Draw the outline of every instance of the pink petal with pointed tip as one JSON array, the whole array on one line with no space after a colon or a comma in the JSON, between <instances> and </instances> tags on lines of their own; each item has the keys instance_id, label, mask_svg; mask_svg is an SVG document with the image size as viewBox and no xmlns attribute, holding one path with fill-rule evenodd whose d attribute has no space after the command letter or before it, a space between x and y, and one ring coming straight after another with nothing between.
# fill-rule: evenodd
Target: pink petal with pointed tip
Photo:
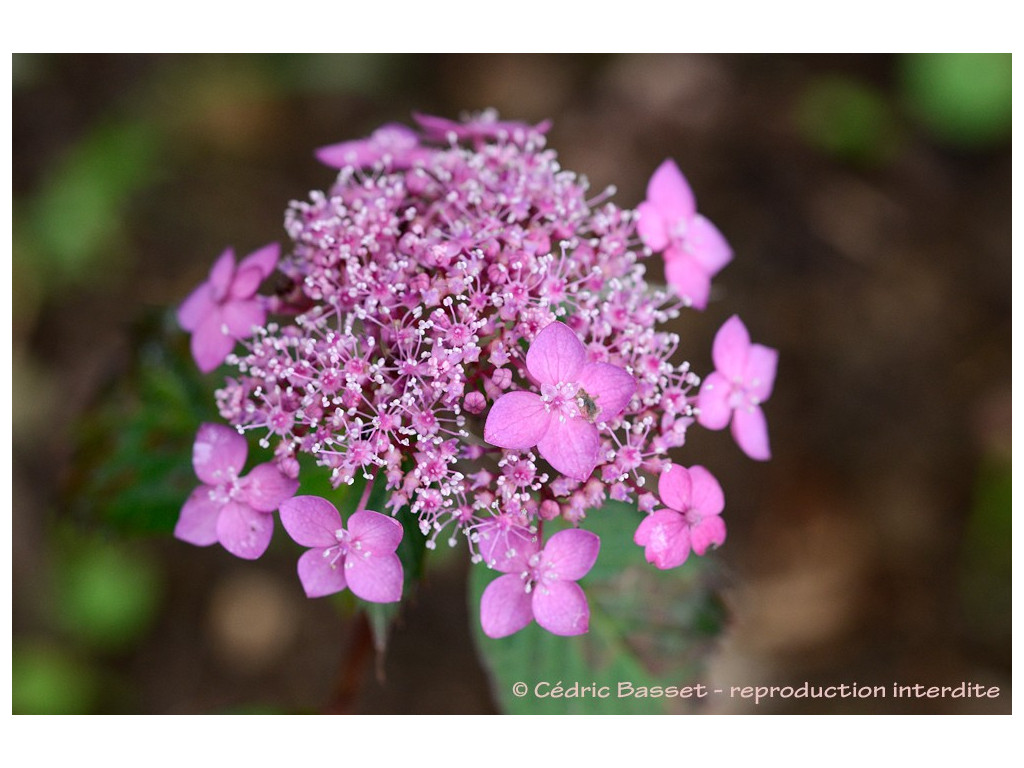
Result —
<instances>
[{"instance_id":1,"label":"pink petal with pointed tip","mask_svg":"<svg viewBox=\"0 0 1024 768\"><path fill-rule=\"evenodd\" d=\"M404 532L402 525L394 518L374 511L363 510L355 513L350 516L347 523L347 528L353 540L357 540L362 545L363 551L368 551L376 555L381 555L394 553L402 539Z\"/></svg>"},{"instance_id":2,"label":"pink petal with pointed tip","mask_svg":"<svg viewBox=\"0 0 1024 768\"><path fill-rule=\"evenodd\" d=\"M222 324L227 327L229 336L235 339L245 338L252 335L254 327L263 326L267 314L261 303L256 299L230 301L222 306L221 313Z\"/></svg>"},{"instance_id":3,"label":"pink petal with pointed tip","mask_svg":"<svg viewBox=\"0 0 1024 768\"><path fill-rule=\"evenodd\" d=\"M401 598L403 583L403 570L400 560L395 553L367 556L350 549L345 559L345 577L352 592L363 600L378 603L386 603L397 602Z\"/></svg>"},{"instance_id":4,"label":"pink petal with pointed tip","mask_svg":"<svg viewBox=\"0 0 1024 768\"><path fill-rule=\"evenodd\" d=\"M663 250L668 244L670 240L668 222L655 204L645 200L637 206L637 231L643 243L653 251L657 252Z\"/></svg>"},{"instance_id":5,"label":"pink petal with pointed tip","mask_svg":"<svg viewBox=\"0 0 1024 768\"><path fill-rule=\"evenodd\" d=\"M672 510L659 510L650 515L641 522L634 535L634 543L645 547L645 559L656 567L663 570L679 566L687 559L690 549L690 532L683 515Z\"/></svg>"},{"instance_id":6,"label":"pink petal with pointed tip","mask_svg":"<svg viewBox=\"0 0 1024 768\"><path fill-rule=\"evenodd\" d=\"M583 481L589 477L600 460L600 439L597 427L579 417L562 421L553 416L545 434L537 444L539 453L554 469L570 478Z\"/></svg>"},{"instance_id":7,"label":"pink petal with pointed tip","mask_svg":"<svg viewBox=\"0 0 1024 768\"><path fill-rule=\"evenodd\" d=\"M525 592L524 583L519 574L505 574L489 583L482 595L480 617L482 629L486 635L492 638L501 638L515 633L527 626L533 620L533 611L530 595Z\"/></svg>"},{"instance_id":8,"label":"pink petal with pointed tip","mask_svg":"<svg viewBox=\"0 0 1024 768\"><path fill-rule=\"evenodd\" d=\"M300 556L297 566L297 571L305 593L310 598L317 598L342 591L347 586L344 569L344 556L335 560L336 553L332 552L325 558L325 548L314 548L308 550Z\"/></svg>"},{"instance_id":9,"label":"pink petal with pointed tip","mask_svg":"<svg viewBox=\"0 0 1024 768\"><path fill-rule=\"evenodd\" d=\"M715 372L704 379L697 400L698 413L697 417L698 423L709 429L716 430L722 429L728 424L732 414L732 407L730 403L731 384L722 374Z\"/></svg>"},{"instance_id":10,"label":"pink petal with pointed tip","mask_svg":"<svg viewBox=\"0 0 1024 768\"><path fill-rule=\"evenodd\" d=\"M608 420L620 414L632 397L636 390L636 379L621 367L605 363L589 363L583 367L578 377L578 382L599 408L594 420L599 423Z\"/></svg>"},{"instance_id":11,"label":"pink petal with pointed tip","mask_svg":"<svg viewBox=\"0 0 1024 768\"><path fill-rule=\"evenodd\" d=\"M777 350L758 344L751 344L745 369L744 380L748 394L763 402L769 398L772 392L775 379L778 359L778 354Z\"/></svg>"},{"instance_id":12,"label":"pink petal with pointed tip","mask_svg":"<svg viewBox=\"0 0 1024 768\"><path fill-rule=\"evenodd\" d=\"M647 189L647 200L654 204L669 222L690 221L696 213L696 203L691 187L674 160L666 159L656 170L649 181Z\"/></svg>"},{"instance_id":13,"label":"pink petal with pointed tip","mask_svg":"<svg viewBox=\"0 0 1024 768\"><path fill-rule=\"evenodd\" d=\"M192 454L193 467L200 480L208 485L215 486L237 478L245 463L247 452L247 442L235 429L219 424L203 423L197 432Z\"/></svg>"},{"instance_id":14,"label":"pink petal with pointed tip","mask_svg":"<svg viewBox=\"0 0 1024 768\"><path fill-rule=\"evenodd\" d=\"M540 396L534 393L522 391L508 392L497 399L488 414L484 428L484 440L493 445L512 450L525 450L536 445L547 431L551 417Z\"/></svg>"},{"instance_id":15,"label":"pink petal with pointed tip","mask_svg":"<svg viewBox=\"0 0 1024 768\"><path fill-rule=\"evenodd\" d=\"M191 351L198 368L204 373L208 373L214 370L220 365L235 346L235 339L223 333L223 320L221 310L217 308L204 319L193 333L189 343Z\"/></svg>"},{"instance_id":16,"label":"pink petal with pointed tip","mask_svg":"<svg viewBox=\"0 0 1024 768\"><path fill-rule=\"evenodd\" d=\"M703 216L698 214L694 218L690 224L685 237L690 253L708 275L713 276L732 260L733 252L727 241L715 225Z\"/></svg>"},{"instance_id":17,"label":"pink petal with pointed tip","mask_svg":"<svg viewBox=\"0 0 1024 768\"><path fill-rule=\"evenodd\" d=\"M600 548L600 538L592 532L580 529L567 529L554 534L548 541L543 550L542 561L551 567L558 580L567 581L575 581L585 576L591 569L596 561Z\"/></svg>"},{"instance_id":18,"label":"pink petal with pointed tip","mask_svg":"<svg viewBox=\"0 0 1024 768\"><path fill-rule=\"evenodd\" d=\"M290 478L283 474L275 463L268 462L254 467L242 481L245 493L245 501L256 510L263 512L272 512L278 509L282 502L293 496L299 485L298 480Z\"/></svg>"},{"instance_id":19,"label":"pink petal with pointed tip","mask_svg":"<svg viewBox=\"0 0 1024 768\"><path fill-rule=\"evenodd\" d=\"M203 485L196 488L191 494L183 506L174 530L174 536L180 540L199 546L208 546L217 542L217 535L216 526L222 505L210 499L210 490L208 486Z\"/></svg>"},{"instance_id":20,"label":"pink petal with pointed tip","mask_svg":"<svg viewBox=\"0 0 1024 768\"><path fill-rule=\"evenodd\" d=\"M542 384L557 384L563 382L574 382L586 361L586 351L582 343L571 329L563 323L554 321L541 330L533 341L526 355L526 361L530 374Z\"/></svg>"},{"instance_id":21,"label":"pink petal with pointed tip","mask_svg":"<svg viewBox=\"0 0 1024 768\"><path fill-rule=\"evenodd\" d=\"M673 463L666 471L661 473L658 482L659 496L663 504L677 511L686 512L692 505L693 480L688 469Z\"/></svg>"},{"instance_id":22,"label":"pink petal with pointed tip","mask_svg":"<svg viewBox=\"0 0 1024 768\"><path fill-rule=\"evenodd\" d=\"M690 540L693 551L698 555L703 556L710 547L720 547L726 539L726 528L724 520L719 515L711 515L702 519L699 523L690 529Z\"/></svg>"},{"instance_id":23,"label":"pink petal with pointed tip","mask_svg":"<svg viewBox=\"0 0 1024 768\"><path fill-rule=\"evenodd\" d=\"M334 505L325 499L317 496L304 495L293 497L282 502L278 508L282 524L291 538L300 545L310 547L329 547L337 543L336 531L343 528L340 514Z\"/></svg>"},{"instance_id":24,"label":"pink petal with pointed tip","mask_svg":"<svg viewBox=\"0 0 1024 768\"><path fill-rule=\"evenodd\" d=\"M271 514L256 511L247 505L230 501L224 506L218 519L216 528L218 539L225 549L239 558L251 560L257 559L266 551L272 537L274 522Z\"/></svg>"},{"instance_id":25,"label":"pink petal with pointed tip","mask_svg":"<svg viewBox=\"0 0 1024 768\"><path fill-rule=\"evenodd\" d=\"M703 466L696 465L688 469L692 486L691 495L691 508L705 516L719 515L723 510L725 505L723 491L717 479Z\"/></svg>"},{"instance_id":26,"label":"pink petal with pointed tip","mask_svg":"<svg viewBox=\"0 0 1024 768\"><path fill-rule=\"evenodd\" d=\"M532 594L532 612L538 624L551 633L561 636L572 636L587 633L589 626L589 608L585 594L580 586L572 581L550 581L536 585Z\"/></svg>"},{"instance_id":27,"label":"pink petal with pointed tip","mask_svg":"<svg viewBox=\"0 0 1024 768\"><path fill-rule=\"evenodd\" d=\"M185 300L180 306L177 312L177 319L182 329L189 332L194 332L206 318L217 306L212 297L212 289L208 282L204 282L197 287Z\"/></svg>"},{"instance_id":28,"label":"pink petal with pointed tip","mask_svg":"<svg viewBox=\"0 0 1024 768\"><path fill-rule=\"evenodd\" d=\"M234 249L228 248L221 255L212 267L209 275L208 282L211 288L211 296L214 301L218 302L224 299L229 289L235 269Z\"/></svg>"},{"instance_id":29,"label":"pink petal with pointed tip","mask_svg":"<svg viewBox=\"0 0 1024 768\"><path fill-rule=\"evenodd\" d=\"M249 299L256 293L263 278L259 270L255 267L245 268L239 267L229 289L227 298L232 301Z\"/></svg>"},{"instance_id":30,"label":"pink petal with pointed tip","mask_svg":"<svg viewBox=\"0 0 1024 768\"><path fill-rule=\"evenodd\" d=\"M711 279L705 269L691 256L678 251L671 246L665 253L665 272L666 280L676 293L683 298L688 300L693 308L701 311L706 308L710 294Z\"/></svg>"},{"instance_id":31,"label":"pink petal with pointed tip","mask_svg":"<svg viewBox=\"0 0 1024 768\"><path fill-rule=\"evenodd\" d=\"M750 348L750 340L748 331L738 316L733 315L721 327L717 332L712 346L712 357L716 370L731 380L742 380L744 376Z\"/></svg>"},{"instance_id":32,"label":"pink petal with pointed tip","mask_svg":"<svg viewBox=\"0 0 1024 768\"><path fill-rule=\"evenodd\" d=\"M760 407L754 406L737 409L734 414L732 424L732 434L738 445L750 458L763 461L771 458L767 426L765 417Z\"/></svg>"},{"instance_id":33,"label":"pink petal with pointed tip","mask_svg":"<svg viewBox=\"0 0 1024 768\"><path fill-rule=\"evenodd\" d=\"M280 252L280 248L279 244L275 242L264 246L245 257L240 263L238 267L239 272L246 269L252 268L256 268L261 276L261 279L265 278L271 274L278 263Z\"/></svg>"}]
</instances>

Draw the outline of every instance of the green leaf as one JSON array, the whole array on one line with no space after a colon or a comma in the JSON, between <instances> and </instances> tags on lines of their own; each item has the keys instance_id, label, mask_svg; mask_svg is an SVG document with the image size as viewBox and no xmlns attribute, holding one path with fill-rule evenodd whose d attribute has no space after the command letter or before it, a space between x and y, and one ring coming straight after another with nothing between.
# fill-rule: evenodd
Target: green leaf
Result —
<instances>
[{"instance_id":1,"label":"green leaf","mask_svg":"<svg viewBox=\"0 0 1024 768\"><path fill-rule=\"evenodd\" d=\"M681 568L661 572L645 561L642 549L633 543L632 536L642 517L633 507L617 502L607 502L603 508L589 513L584 526L601 537L601 552L593 569L580 583L586 593L591 612L590 629L586 635L565 638L552 635L533 623L517 634L497 640L486 637L479 626L479 603L484 589L498 574L478 565L470 574L470 595L475 637L483 660L490 673L494 695L500 706L510 714L646 714L691 711L698 705L697 690L690 691L691 697L639 696L642 691L652 694L655 687L684 689L700 684L705 660L723 626L726 612L716 592L719 579L713 559L692 556ZM574 683L578 692L589 686L586 695L550 696L552 686L560 685L572 694ZM517 695L516 683L525 684L526 695ZM620 683L632 687L622 689L627 695L619 696ZM607 691L608 697L596 696L593 691ZM548 522L545 537L555 532Z\"/></svg>"},{"instance_id":2,"label":"green leaf","mask_svg":"<svg viewBox=\"0 0 1024 768\"><path fill-rule=\"evenodd\" d=\"M12 651L12 714L87 714L93 710L99 695L99 677L95 670L75 657L65 649L45 641L40 642L23 640L14 644Z\"/></svg>"}]
</instances>

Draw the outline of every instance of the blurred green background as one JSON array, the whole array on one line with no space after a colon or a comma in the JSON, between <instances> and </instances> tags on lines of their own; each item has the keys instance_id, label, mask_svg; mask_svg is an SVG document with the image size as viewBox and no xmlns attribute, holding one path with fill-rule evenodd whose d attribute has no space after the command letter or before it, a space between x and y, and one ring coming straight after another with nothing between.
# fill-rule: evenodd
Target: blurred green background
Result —
<instances>
[{"instance_id":1,"label":"blurred green background","mask_svg":"<svg viewBox=\"0 0 1024 768\"><path fill-rule=\"evenodd\" d=\"M411 603L403 607L384 662L375 665L366 625L329 601L306 601L294 576L295 551L280 533L262 561L242 564L218 548L196 549L170 538L179 508L195 482L188 459L197 423L216 417L212 394L218 379L195 374L172 312L227 244L243 253L283 236L283 208L333 178L312 159L315 147L367 134L384 121L408 122L413 109L448 116L495 106L506 119L555 121L548 137L565 167L588 176L596 192L614 183L620 206L636 206L657 163L673 156L690 179L703 211L721 228L737 251L706 313L680 319L683 348L699 373L709 371L713 330L738 311L756 340L781 349L777 390L766 407L776 458L765 465L747 461L724 433L694 432L676 460L710 466L726 489L729 542L717 555L728 575L729 630L712 656L707 679L737 685L800 683L955 684L963 680L1002 686L999 700L775 702L756 712L1010 712L1011 59L1008 54L831 55L17 55L13 58L13 712L494 712L499 705L475 656L466 605L465 557L436 555ZM750 702L720 700L712 711L754 711Z\"/></svg>"}]
</instances>

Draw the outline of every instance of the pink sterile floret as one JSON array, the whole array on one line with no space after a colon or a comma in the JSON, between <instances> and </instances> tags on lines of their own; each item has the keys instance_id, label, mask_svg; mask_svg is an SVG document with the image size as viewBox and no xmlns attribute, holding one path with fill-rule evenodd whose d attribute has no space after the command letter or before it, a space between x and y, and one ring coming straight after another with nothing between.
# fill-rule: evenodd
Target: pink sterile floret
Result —
<instances>
[{"instance_id":1,"label":"pink sterile floret","mask_svg":"<svg viewBox=\"0 0 1024 768\"><path fill-rule=\"evenodd\" d=\"M594 533L578 529L570 529L554 534L542 550L537 539L522 544L516 556L499 563L496 567L505 574L492 581L483 593L481 604L481 622L483 630L489 637L498 638L518 632L535 619L539 625L553 634L566 636L586 633L589 626L589 607L583 590L576 582L588 573L596 561L600 547L599 537Z\"/></svg>"},{"instance_id":2,"label":"pink sterile floret","mask_svg":"<svg viewBox=\"0 0 1024 768\"><path fill-rule=\"evenodd\" d=\"M282 523L291 537L299 544L310 548L298 560L298 573L306 595L311 598L333 594L348 587L357 596L370 602L385 603L396 602L401 598L403 583L403 569L396 550L403 536L402 526L395 519L374 511L360 510L349 516L347 531L343 526L340 514L334 505L322 498L314 496L297 496L283 503L280 509Z\"/></svg>"},{"instance_id":3,"label":"pink sterile floret","mask_svg":"<svg viewBox=\"0 0 1024 768\"><path fill-rule=\"evenodd\" d=\"M274 463L259 464L245 477L238 476L246 461L247 441L233 429L222 425L201 424L193 448L193 463L196 474L203 483L195 489L183 506L174 533L178 539L200 546L207 546L217 542L234 555L246 559L256 559L264 553L271 539L273 530L273 513L284 500L292 496L298 488L298 481L285 476Z\"/></svg>"},{"instance_id":4,"label":"pink sterile floret","mask_svg":"<svg viewBox=\"0 0 1024 768\"><path fill-rule=\"evenodd\" d=\"M537 446L539 453L554 469L575 480L587 480L600 460L600 438L597 426L620 414L636 391L636 382L633 376L621 367L606 363L588 363L586 349L573 331L565 324L555 321L547 325L535 338L526 355L527 370L539 385L540 394L521 390L507 393L498 398L490 410L484 428L484 439L490 444L512 450L524 450Z\"/></svg>"},{"instance_id":5,"label":"pink sterile floret","mask_svg":"<svg viewBox=\"0 0 1024 768\"><path fill-rule=\"evenodd\" d=\"M341 169L349 166L357 168L367 168L382 162L393 169L409 168L417 161L429 157L433 150L420 146L417 133L406 126L395 123L389 123L377 129L367 138L342 142L320 148L315 153L318 160L328 166Z\"/></svg>"},{"instance_id":6,"label":"pink sterile floret","mask_svg":"<svg viewBox=\"0 0 1024 768\"><path fill-rule=\"evenodd\" d=\"M706 306L710 292L711 278L733 258L731 248L719 231L709 220L697 213L695 197L687 181L674 161L669 158L661 164L649 181L646 200L638 206L637 230L644 244L656 252L664 250L666 281L695 308L703 310Z\"/></svg>"},{"instance_id":7,"label":"pink sterile floret","mask_svg":"<svg viewBox=\"0 0 1024 768\"><path fill-rule=\"evenodd\" d=\"M720 546L726 538L726 526L720 515L724 507L724 496L718 481L702 466L694 466L688 469L678 465L673 465L659 477L659 494L667 509L657 510L645 518L635 532L634 542L645 548L645 559L660 569L669 569L681 565L687 558L691 549L699 555L704 555L709 546Z\"/></svg>"},{"instance_id":8,"label":"pink sterile floret","mask_svg":"<svg viewBox=\"0 0 1024 768\"><path fill-rule=\"evenodd\" d=\"M751 342L747 329L740 319L734 315L718 330L713 344L712 355L716 370L703 381L698 398L698 423L710 429L722 429L732 420L732 433L737 443L748 456L757 460L767 460L771 456L766 420L760 405L770 397L775 379L778 356L777 350Z\"/></svg>"},{"instance_id":9,"label":"pink sterile floret","mask_svg":"<svg viewBox=\"0 0 1024 768\"><path fill-rule=\"evenodd\" d=\"M264 325L267 311L256 294L261 282L274 270L279 258L279 246L274 242L250 254L236 266L233 250L228 247L214 264L207 280L198 286L181 305L177 314L179 323L184 330L191 332L191 351L200 370L207 374L222 363L234 346L236 340L250 336L254 327Z\"/></svg>"}]
</instances>

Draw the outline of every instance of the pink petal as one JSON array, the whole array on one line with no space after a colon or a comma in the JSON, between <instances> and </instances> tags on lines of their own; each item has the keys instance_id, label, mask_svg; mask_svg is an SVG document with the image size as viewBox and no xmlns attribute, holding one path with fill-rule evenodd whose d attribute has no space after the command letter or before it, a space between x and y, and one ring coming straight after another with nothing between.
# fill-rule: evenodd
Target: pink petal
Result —
<instances>
[{"instance_id":1,"label":"pink petal","mask_svg":"<svg viewBox=\"0 0 1024 768\"><path fill-rule=\"evenodd\" d=\"M363 600L378 603L386 603L397 602L401 598L403 583L403 570L400 560L396 554L361 554L350 550L345 559L345 577L352 592Z\"/></svg>"},{"instance_id":2,"label":"pink petal","mask_svg":"<svg viewBox=\"0 0 1024 768\"><path fill-rule=\"evenodd\" d=\"M597 427L579 417L562 421L557 418L552 418L547 431L537 444L539 453L554 469L570 478L583 481L589 477L600 460L600 439Z\"/></svg>"},{"instance_id":3,"label":"pink petal","mask_svg":"<svg viewBox=\"0 0 1024 768\"><path fill-rule=\"evenodd\" d=\"M534 339L526 355L526 363L530 373L540 384L557 384L563 382L574 382L586 361L586 352L582 343L571 329L563 323L555 321L547 325Z\"/></svg>"},{"instance_id":4,"label":"pink petal","mask_svg":"<svg viewBox=\"0 0 1024 768\"><path fill-rule=\"evenodd\" d=\"M270 512L276 511L282 502L293 496L299 485L298 480L290 478L283 474L276 464L268 462L254 467L242 481L246 502L257 511Z\"/></svg>"},{"instance_id":5,"label":"pink petal","mask_svg":"<svg viewBox=\"0 0 1024 768\"><path fill-rule=\"evenodd\" d=\"M551 567L549 578L564 581L575 581L585 576L591 569L596 561L600 547L600 538L592 532L580 529L567 529L554 534L548 541L543 549L542 562Z\"/></svg>"},{"instance_id":6,"label":"pink petal","mask_svg":"<svg viewBox=\"0 0 1024 768\"><path fill-rule=\"evenodd\" d=\"M745 388L748 394L756 398L760 402L764 402L770 397L775 379L778 357L778 350L757 344L753 344L750 348L744 375Z\"/></svg>"},{"instance_id":7,"label":"pink petal","mask_svg":"<svg viewBox=\"0 0 1024 768\"><path fill-rule=\"evenodd\" d=\"M476 533L479 538L477 546L484 563L490 568L505 573L519 573L527 569L530 557L539 551L540 546L537 534L523 525L510 525L499 518L493 518L477 526Z\"/></svg>"},{"instance_id":8,"label":"pink petal","mask_svg":"<svg viewBox=\"0 0 1024 768\"><path fill-rule=\"evenodd\" d=\"M251 335L254 327L263 326L267 314L261 303L257 300L252 300L236 300L225 303L222 307L221 316L223 324L227 327L229 335L237 340Z\"/></svg>"},{"instance_id":9,"label":"pink petal","mask_svg":"<svg viewBox=\"0 0 1024 768\"><path fill-rule=\"evenodd\" d=\"M691 508L692 504L693 480L688 469L676 464L671 464L667 471L660 474L658 484L659 495L663 504L680 512L684 512Z\"/></svg>"},{"instance_id":10,"label":"pink petal","mask_svg":"<svg viewBox=\"0 0 1024 768\"><path fill-rule=\"evenodd\" d=\"M218 539L225 549L239 558L252 560L260 557L268 548L273 532L273 518L271 514L256 511L247 505L230 501L224 506L218 519L216 528Z\"/></svg>"},{"instance_id":11,"label":"pink petal","mask_svg":"<svg viewBox=\"0 0 1024 768\"><path fill-rule=\"evenodd\" d=\"M217 535L216 526L222 505L212 500L210 496L211 487L203 485L194 490L183 506L174 530L174 536L183 541L199 546L208 546L217 542Z\"/></svg>"},{"instance_id":12,"label":"pink petal","mask_svg":"<svg viewBox=\"0 0 1024 768\"><path fill-rule=\"evenodd\" d=\"M709 547L719 547L724 543L726 536L726 528L724 520L718 515L712 515L704 518L690 529L690 539L693 550L697 555L703 556Z\"/></svg>"},{"instance_id":13,"label":"pink petal","mask_svg":"<svg viewBox=\"0 0 1024 768\"><path fill-rule=\"evenodd\" d=\"M204 282L197 287L185 300L180 306L177 313L177 319L182 329L190 332L195 331L201 323L217 306L212 297L212 288L208 282Z\"/></svg>"},{"instance_id":14,"label":"pink petal","mask_svg":"<svg viewBox=\"0 0 1024 768\"><path fill-rule=\"evenodd\" d=\"M547 431L551 417L540 396L535 393L520 391L506 393L498 398L488 414L484 427L484 438L487 443L512 450L525 450L536 445Z\"/></svg>"},{"instance_id":15,"label":"pink petal","mask_svg":"<svg viewBox=\"0 0 1024 768\"><path fill-rule=\"evenodd\" d=\"M337 544L336 531L343 528L340 514L334 505L321 497L305 495L294 497L281 502L279 512L282 524L292 539L300 545L310 547L328 547Z\"/></svg>"},{"instance_id":16,"label":"pink petal","mask_svg":"<svg viewBox=\"0 0 1024 768\"><path fill-rule=\"evenodd\" d=\"M404 532L401 524L392 517L374 511L364 510L353 514L348 518L347 528L354 542L358 542L361 547L361 551L367 551L377 555L382 555L394 553L402 539Z\"/></svg>"},{"instance_id":17,"label":"pink petal","mask_svg":"<svg viewBox=\"0 0 1024 768\"><path fill-rule=\"evenodd\" d=\"M766 420L761 408L757 406L748 406L736 410L733 417L732 428L733 437L742 450L751 458L757 460L769 460L771 456Z\"/></svg>"},{"instance_id":18,"label":"pink petal","mask_svg":"<svg viewBox=\"0 0 1024 768\"><path fill-rule=\"evenodd\" d=\"M325 548L314 548L306 551L298 560L297 571L305 593L310 598L320 597L342 591L347 586L344 571L344 557L335 559L336 552L331 552L325 558Z\"/></svg>"},{"instance_id":19,"label":"pink petal","mask_svg":"<svg viewBox=\"0 0 1024 768\"><path fill-rule=\"evenodd\" d=\"M656 170L649 181L647 189L647 200L655 205L665 218L674 223L682 221L689 222L696 214L696 204L692 189L674 160L666 159Z\"/></svg>"},{"instance_id":20,"label":"pink petal","mask_svg":"<svg viewBox=\"0 0 1024 768\"><path fill-rule=\"evenodd\" d=\"M534 617L539 625L553 634L561 636L571 636L587 633L589 626L589 608L586 597L581 587L573 581L546 581L536 585L532 594L532 609Z\"/></svg>"},{"instance_id":21,"label":"pink petal","mask_svg":"<svg viewBox=\"0 0 1024 768\"><path fill-rule=\"evenodd\" d=\"M738 316L733 315L721 327L716 334L713 344L712 353L712 358L718 372L733 381L742 381L745 374L750 346L750 341L748 331Z\"/></svg>"},{"instance_id":22,"label":"pink petal","mask_svg":"<svg viewBox=\"0 0 1024 768\"><path fill-rule=\"evenodd\" d=\"M688 469L692 486L690 507L704 517L719 515L725 506L722 488L716 478L703 466L696 465Z\"/></svg>"},{"instance_id":23,"label":"pink petal","mask_svg":"<svg viewBox=\"0 0 1024 768\"><path fill-rule=\"evenodd\" d=\"M693 257L671 247L665 252L665 272L666 280L679 296L688 301L693 308L700 310L705 309L710 295L710 287L711 279L707 272Z\"/></svg>"},{"instance_id":24,"label":"pink petal","mask_svg":"<svg viewBox=\"0 0 1024 768\"><path fill-rule=\"evenodd\" d=\"M674 510L659 510L650 515L641 522L634 535L634 543L645 547L645 559L656 567L663 570L679 566L687 559L690 549L690 532L684 516Z\"/></svg>"},{"instance_id":25,"label":"pink petal","mask_svg":"<svg viewBox=\"0 0 1024 768\"><path fill-rule=\"evenodd\" d=\"M708 275L713 276L732 260L733 252L722 234L708 219L698 214L694 218L690 224L685 237L687 246L690 253Z\"/></svg>"},{"instance_id":26,"label":"pink petal","mask_svg":"<svg viewBox=\"0 0 1024 768\"><path fill-rule=\"evenodd\" d=\"M663 250L668 244L670 239L669 224L654 203L644 201L637 206L637 231L643 243L656 252Z\"/></svg>"},{"instance_id":27,"label":"pink petal","mask_svg":"<svg viewBox=\"0 0 1024 768\"><path fill-rule=\"evenodd\" d=\"M263 279L264 278L257 267L243 268L239 267L230 286L227 299L235 301L249 299L256 293Z\"/></svg>"},{"instance_id":28,"label":"pink petal","mask_svg":"<svg viewBox=\"0 0 1024 768\"><path fill-rule=\"evenodd\" d=\"M200 480L208 485L216 486L235 479L244 465L247 453L247 442L235 429L220 424L204 423L199 428L193 447L192 460L195 471Z\"/></svg>"},{"instance_id":29,"label":"pink petal","mask_svg":"<svg viewBox=\"0 0 1024 768\"><path fill-rule=\"evenodd\" d=\"M621 367L605 363L589 363L584 366L578 377L578 382L599 408L594 420L598 423L609 420L621 413L636 391L636 379Z\"/></svg>"},{"instance_id":30,"label":"pink petal","mask_svg":"<svg viewBox=\"0 0 1024 768\"><path fill-rule=\"evenodd\" d=\"M528 625L533 618L533 612L530 595L525 592L524 583L519 574L506 574L497 578L486 587L481 600L481 612L480 617L482 629L486 635L492 638L501 638L515 633Z\"/></svg>"},{"instance_id":31,"label":"pink petal","mask_svg":"<svg viewBox=\"0 0 1024 768\"><path fill-rule=\"evenodd\" d=\"M218 303L226 297L234 272L235 262L233 249L228 248L221 255L212 267L209 275L208 282L211 288L211 298Z\"/></svg>"},{"instance_id":32,"label":"pink petal","mask_svg":"<svg viewBox=\"0 0 1024 768\"><path fill-rule=\"evenodd\" d=\"M280 246L276 243L271 243L247 255L240 263L238 267L239 272L251 268L257 269L262 279L270 275L276 266L279 259L280 251Z\"/></svg>"},{"instance_id":33,"label":"pink petal","mask_svg":"<svg viewBox=\"0 0 1024 768\"><path fill-rule=\"evenodd\" d=\"M223 319L219 306L207 316L193 333L190 342L191 351L198 368L204 373L209 373L220 365L235 346L235 340L223 332Z\"/></svg>"},{"instance_id":34,"label":"pink petal","mask_svg":"<svg viewBox=\"0 0 1024 768\"><path fill-rule=\"evenodd\" d=\"M697 404L698 411L697 420L703 426L709 429L716 430L724 428L729 422L732 415L732 407L730 403L730 396L732 389L730 382L722 374L715 372L704 379L698 395Z\"/></svg>"}]
</instances>

